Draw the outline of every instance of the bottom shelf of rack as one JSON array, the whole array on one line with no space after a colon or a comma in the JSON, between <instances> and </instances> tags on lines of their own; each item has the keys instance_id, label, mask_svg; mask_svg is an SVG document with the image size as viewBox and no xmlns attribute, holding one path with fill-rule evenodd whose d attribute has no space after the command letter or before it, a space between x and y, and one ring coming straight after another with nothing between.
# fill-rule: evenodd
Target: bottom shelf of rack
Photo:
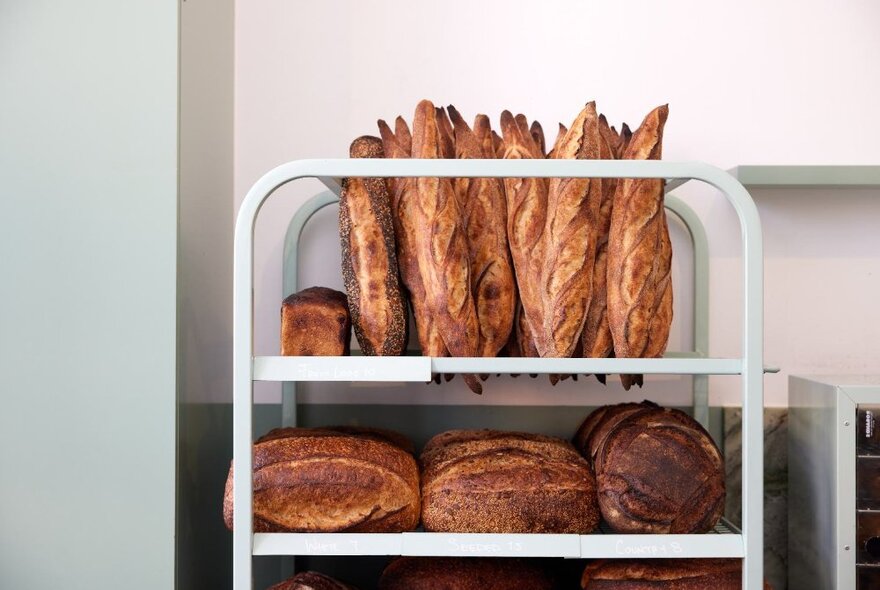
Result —
<instances>
[{"instance_id":1,"label":"bottom shelf of rack","mask_svg":"<svg viewBox=\"0 0 880 590\"><path fill-rule=\"evenodd\" d=\"M427 533L423 532L391 533L260 533L254 535L253 555L307 555L352 556L375 555L535 557L589 558L704 558L715 557L742 558L744 554L743 536L723 521L709 534L627 535L610 532L605 529L591 535L544 534Z\"/></svg>"}]
</instances>

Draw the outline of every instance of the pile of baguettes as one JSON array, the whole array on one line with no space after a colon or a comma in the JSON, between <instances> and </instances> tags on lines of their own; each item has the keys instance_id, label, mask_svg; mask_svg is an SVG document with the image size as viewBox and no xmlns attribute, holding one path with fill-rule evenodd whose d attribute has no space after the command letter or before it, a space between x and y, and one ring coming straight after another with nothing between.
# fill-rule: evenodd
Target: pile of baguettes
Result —
<instances>
[{"instance_id":1,"label":"pile of baguettes","mask_svg":"<svg viewBox=\"0 0 880 590\"><path fill-rule=\"evenodd\" d=\"M425 356L657 357L665 351L672 319L671 248L664 208L663 179L473 178L352 178L344 180L340 201L340 229L343 275L351 324L364 355L402 355L407 343L407 299L412 309L421 351ZM553 148L547 154L541 125L506 111L501 114L501 136L491 130L488 116L477 115L472 129L454 107L438 108L425 99L417 105L410 129L403 117L396 118L394 130L379 120L380 137L359 136L349 148L352 158L456 158L659 159L668 107L664 105L651 111L634 134L625 126L619 134L589 102L568 129L562 124ZM483 390L479 379L472 374L464 378L475 393ZM333 351L348 351L347 335L340 334ZM345 295L332 291L326 304L339 306ZM642 381L640 376L622 375L625 388ZM290 322L307 314L291 309ZM314 337L303 345L314 353ZM308 353L291 344L291 354Z\"/></svg>"},{"instance_id":2,"label":"pile of baguettes","mask_svg":"<svg viewBox=\"0 0 880 590\"><path fill-rule=\"evenodd\" d=\"M710 531L722 516L725 494L722 456L710 436L695 420L680 411L645 402L600 407L586 418L570 443L554 437L528 433L487 430L452 430L437 435L427 442L416 462L413 443L402 435L387 430L358 427L290 428L275 429L254 443L254 530L258 532L401 532L414 530L421 523L426 531L464 533L549 533L588 534L597 528L601 518L612 530L623 533L700 533ZM233 528L232 471L230 467L224 501L224 520Z\"/></svg>"},{"instance_id":3,"label":"pile of baguettes","mask_svg":"<svg viewBox=\"0 0 880 590\"><path fill-rule=\"evenodd\" d=\"M600 560L589 563L582 570L580 564L574 564L576 568L569 567L570 563L510 558L401 557L392 560L385 568L378 582L379 590L563 590L580 587L585 590L706 590L739 590L741 586L741 561L736 559L684 559ZM317 572L306 571L273 586L268 590L355 590L354 587ZM765 590L771 588L765 583Z\"/></svg>"}]
</instances>

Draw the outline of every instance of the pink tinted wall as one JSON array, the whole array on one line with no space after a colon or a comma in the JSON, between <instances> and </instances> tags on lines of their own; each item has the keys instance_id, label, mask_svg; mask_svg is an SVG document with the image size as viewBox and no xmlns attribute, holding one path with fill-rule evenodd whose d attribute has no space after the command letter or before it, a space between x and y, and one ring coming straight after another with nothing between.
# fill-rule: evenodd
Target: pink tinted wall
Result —
<instances>
[{"instance_id":1,"label":"pink tinted wall","mask_svg":"<svg viewBox=\"0 0 880 590\"><path fill-rule=\"evenodd\" d=\"M539 119L551 135L557 121L570 122L585 101L594 99L613 123L625 120L633 126L656 104L671 104L663 154L667 160L702 160L726 169L739 164L880 164L880 119L877 115L880 4L869 0L708 3L695 1L594 3L563 1L523 3L450 0L444 3L239 1L236 11L235 210L250 185L272 166L297 158L347 156L348 143L359 134L376 134L376 118L410 117L416 101L427 96L439 104L454 104L468 117L484 111L494 118L505 108ZM880 190L753 190L762 215L766 242L766 359L784 371L765 380L768 405L787 404L787 373L880 372L880 235ZM716 356L737 356L740 343L740 241L734 213L719 194L706 186L688 185L677 193L700 214L711 240L711 353ZM257 354L277 354L283 235L295 206L324 187L316 182L302 181L282 188L260 213L256 252ZM578 403L653 397L668 403L688 403L688 381L674 377L650 381L645 390L624 395L615 383L604 389L591 382L569 383L551 390L542 382L522 379L491 382L481 403ZM341 288L334 208L318 217L304 236L303 286L318 284ZM424 395L424 386L404 388L309 387L303 399L406 401L467 403L474 400L457 379L442 390L442 397ZM690 255L679 228L673 237L676 254L676 321L671 348L688 346ZM712 378L711 401L735 406L740 392L735 378ZM280 390L276 384L259 384L258 400L277 401Z\"/></svg>"}]
</instances>

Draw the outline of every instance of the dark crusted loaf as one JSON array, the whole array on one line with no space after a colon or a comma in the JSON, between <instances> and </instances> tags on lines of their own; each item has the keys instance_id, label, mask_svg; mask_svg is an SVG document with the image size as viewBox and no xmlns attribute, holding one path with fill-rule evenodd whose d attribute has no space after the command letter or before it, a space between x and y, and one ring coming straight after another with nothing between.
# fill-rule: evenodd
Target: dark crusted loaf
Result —
<instances>
[{"instance_id":1,"label":"dark crusted loaf","mask_svg":"<svg viewBox=\"0 0 880 590\"><path fill-rule=\"evenodd\" d=\"M356 590L355 588L322 574L310 571L306 571L297 574L291 578L270 587L268 590Z\"/></svg>"},{"instance_id":2,"label":"dark crusted loaf","mask_svg":"<svg viewBox=\"0 0 880 590\"><path fill-rule=\"evenodd\" d=\"M582 590L740 590L742 581L741 561L734 559L652 559L648 560L601 560L588 564L583 573L581 584ZM765 581L764 590L770 590L770 586Z\"/></svg>"}]
</instances>

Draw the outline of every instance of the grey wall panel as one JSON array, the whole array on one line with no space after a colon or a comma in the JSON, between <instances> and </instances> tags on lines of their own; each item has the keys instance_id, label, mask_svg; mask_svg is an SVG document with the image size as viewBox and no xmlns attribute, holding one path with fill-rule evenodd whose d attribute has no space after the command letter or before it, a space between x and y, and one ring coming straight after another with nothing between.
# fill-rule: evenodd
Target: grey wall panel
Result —
<instances>
[{"instance_id":1,"label":"grey wall panel","mask_svg":"<svg viewBox=\"0 0 880 590\"><path fill-rule=\"evenodd\" d=\"M177 191L178 4L176 0L83 1L6 0L0 4L0 218L0 464L0 588L171 589L174 580L175 350Z\"/></svg>"}]
</instances>

